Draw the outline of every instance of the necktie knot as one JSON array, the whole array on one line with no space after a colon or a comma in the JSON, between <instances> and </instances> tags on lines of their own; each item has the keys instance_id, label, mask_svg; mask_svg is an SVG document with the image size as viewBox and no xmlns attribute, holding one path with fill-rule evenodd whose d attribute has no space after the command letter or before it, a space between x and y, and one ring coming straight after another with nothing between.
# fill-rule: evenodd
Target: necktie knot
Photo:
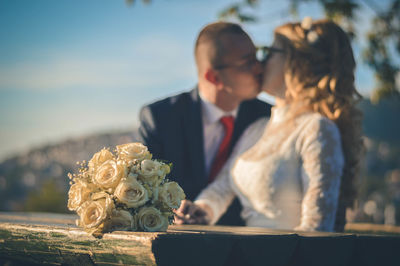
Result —
<instances>
[{"instance_id":1,"label":"necktie knot","mask_svg":"<svg viewBox=\"0 0 400 266\"><path fill-rule=\"evenodd\" d=\"M233 129L234 125L234 117L232 116L224 116L220 118L220 121L223 125L225 129L225 130L229 131Z\"/></svg>"}]
</instances>

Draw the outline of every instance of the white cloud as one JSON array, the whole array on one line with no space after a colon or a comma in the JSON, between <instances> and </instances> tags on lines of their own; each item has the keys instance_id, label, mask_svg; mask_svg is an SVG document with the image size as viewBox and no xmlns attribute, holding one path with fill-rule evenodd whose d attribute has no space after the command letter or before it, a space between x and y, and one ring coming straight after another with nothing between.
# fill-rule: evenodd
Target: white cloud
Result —
<instances>
[{"instance_id":1,"label":"white cloud","mask_svg":"<svg viewBox=\"0 0 400 266\"><path fill-rule=\"evenodd\" d=\"M120 88L137 87L146 88L170 83L180 79L195 78L194 63L190 52L192 47L184 47L183 43L163 35L149 35L134 42L130 42L131 46L127 45L121 49L117 48L111 54L96 58L89 58L85 55L70 52L71 55L52 55L43 62L29 61L0 66L0 89L18 89L42 91L75 87L106 88Z\"/></svg>"}]
</instances>

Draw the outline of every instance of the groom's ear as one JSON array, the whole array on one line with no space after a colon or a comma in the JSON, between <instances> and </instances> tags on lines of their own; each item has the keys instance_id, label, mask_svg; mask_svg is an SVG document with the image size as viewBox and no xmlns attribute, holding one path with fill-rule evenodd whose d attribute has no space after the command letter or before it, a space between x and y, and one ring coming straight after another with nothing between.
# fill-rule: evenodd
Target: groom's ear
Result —
<instances>
[{"instance_id":1,"label":"groom's ear","mask_svg":"<svg viewBox=\"0 0 400 266\"><path fill-rule=\"evenodd\" d=\"M221 80L216 71L212 69L208 69L205 73L205 79L216 86L220 86L221 82Z\"/></svg>"}]
</instances>

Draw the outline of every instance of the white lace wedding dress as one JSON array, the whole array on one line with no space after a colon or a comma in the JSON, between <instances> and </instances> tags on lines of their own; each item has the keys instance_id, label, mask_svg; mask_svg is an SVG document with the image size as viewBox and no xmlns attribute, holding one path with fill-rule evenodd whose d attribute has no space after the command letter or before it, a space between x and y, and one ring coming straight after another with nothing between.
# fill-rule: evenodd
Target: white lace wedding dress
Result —
<instances>
[{"instance_id":1,"label":"white lace wedding dress","mask_svg":"<svg viewBox=\"0 0 400 266\"><path fill-rule=\"evenodd\" d=\"M230 159L214 182L201 192L195 202L202 202L207 204L212 208L214 215L212 222L213 225L225 211L236 194L243 207L241 215L247 226L314 231L333 231L338 201L340 183L344 162L339 131L337 127L333 122L317 113L305 113L292 120L288 116L288 107L273 107L271 118L269 122L264 118L253 123L244 133L235 148Z\"/></svg>"}]
</instances>

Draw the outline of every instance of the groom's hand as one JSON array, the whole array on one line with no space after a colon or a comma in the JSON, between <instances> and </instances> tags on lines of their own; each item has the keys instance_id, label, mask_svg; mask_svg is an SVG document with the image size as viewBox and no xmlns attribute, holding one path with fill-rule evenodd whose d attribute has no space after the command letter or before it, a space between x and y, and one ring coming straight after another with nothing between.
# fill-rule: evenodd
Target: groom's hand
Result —
<instances>
[{"instance_id":1,"label":"groom's hand","mask_svg":"<svg viewBox=\"0 0 400 266\"><path fill-rule=\"evenodd\" d=\"M184 224L188 222L186 220L185 217L188 212L188 209L190 204L194 204L189 200L182 200L181 203L180 207L176 210L174 210L175 217L174 222L176 224Z\"/></svg>"},{"instance_id":2,"label":"groom's hand","mask_svg":"<svg viewBox=\"0 0 400 266\"><path fill-rule=\"evenodd\" d=\"M209 224L210 220L209 214L207 211L207 207L209 206L204 206L196 204L195 204L189 200L183 200L181 204L180 208L175 211L175 224Z\"/></svg>"}]
</instances>

